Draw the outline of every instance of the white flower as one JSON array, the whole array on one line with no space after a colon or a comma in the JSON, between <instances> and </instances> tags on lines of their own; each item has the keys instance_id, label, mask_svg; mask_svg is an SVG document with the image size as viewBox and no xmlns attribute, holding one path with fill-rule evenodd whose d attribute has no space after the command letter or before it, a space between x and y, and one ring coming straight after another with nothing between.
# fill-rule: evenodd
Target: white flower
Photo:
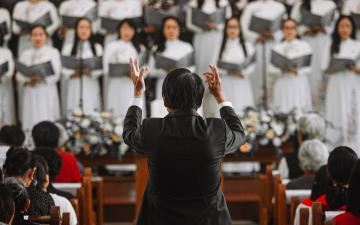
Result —
<instances>
[{"instance_id":1,"label":"white flower","mask_svg":"<svg viewBox=\"0 0 360 225\"><path fill-rule=\"evenodd\" d=\"M284 128L282 124L272 123L272 125L271 125L276 135L279 136L283 134L284 130Z\"/></svg>"},{"instance_id":2,"label":"white flower","mask_svg":"<svg viewBox=\"0 0 360 225\"><path fill-rule=\"evenodd\" d=\"M266 138L261 138L263 139L260 139L259 143L264 146L268 144L269 142L270 141Z\"/></svg>"},{"instance_id":3,"label":"white flower","mask_svg":"<svg viewBox=\"0 0 360 225\"><path fill-rule=\"evenodd\" d=\"M81 127L84 128L88 128L90 126L91 122L89 119L86 118L82 120L80 124Z\"/></svg>"},{"instance_id":4,"label":"white flower","mask_svg":"<svg viewBox=\"0 0 360 225\"><path fill-rule=\"evenodd\" d=\"M103 129L106 131L108 131L112 130L112 125L108 122L103 125Z\"/></svg>"},{"instance_id":5,"label":"white flower","mask_svg":"<svg viewBox=\"0 0 360 225\"><path fill-rule=\"evenodd\" d=\"M98 136L96 135L89 135L87 138L90 144L97 144L100 140Z\"/></svg>"},{"instance_id":6,"label":"white flower","mask_svg":"<svg viewBox=\"0 0 360 225\"><path fill-rule=\"evenodd\" d=\"M119 135L120 137L122 135L123 131L123 127L118 125L116 126L115 126L114 130L115 134Z\"/></svg>"},{"instance_id":7,"label":"white flower","mask_svg":"<svg viewBox=\"0 0 360 225\"><path fill-rule=\"evenodd\" d=\"M282 142L281 143L281 139L279 137L275 137L272 141L273 145L276 147L280 147Z\"/></svg>"}]
</instances>

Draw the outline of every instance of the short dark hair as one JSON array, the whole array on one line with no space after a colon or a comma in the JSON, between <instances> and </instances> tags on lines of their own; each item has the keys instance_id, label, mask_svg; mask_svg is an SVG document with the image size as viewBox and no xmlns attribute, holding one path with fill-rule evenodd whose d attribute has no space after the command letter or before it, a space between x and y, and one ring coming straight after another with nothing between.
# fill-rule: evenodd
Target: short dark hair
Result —
<instances>
[{"instance_id":1,"label":"short dark hair","mask_svg":"<svg viewBox=\"0 0 360 225\"><path fill-rule=\"evenodd\" d=\"M54 148L38 147L36 149L35 147L34 154L42 155L41 156L46 160L49 170L49 177L52 182L59 173L62 165L62 159L57 152L56 152Z\"/></svg>"},{"instance_id":2,"label":"short dark hair","mask_svg":"<svg viewBox=\"0 0 360 225\"><path fill-rule=\"evenodd\" d=\"M6 159L5 162L3 166L6 177L15 176L24 176L29 169L33 169L35 166L35 162L33 156L33 155L29 150L25 148L21 148L11 147L8 151L6 155Z\"/></svg>"},{"instance_id":3,"label":"short dark hair","mask_svg":"<svg viewBox=\"0 0 360 225\"><path fill-rule=\"evenodd\" d=\"M14 201L11 189L7 185L0 183L0 222L8 224L10 221L15 212L15 208Z\"/></svg>"},{"instance_id":4,"label":"short dark hair","mask_svg":"<svg viewBox=\"0 0 360 225\"><path fill-rule=\"evenodd\" d=\"M328 168L329 174L332 180L336 182L344 185L348 184L353 166L356 162L358 159L358 157L355 151L348 147L344 146L339 146L334 149L330 154L328 160Z\"/></svg>"},{"instance_id":5,"label":"short dark hair","mask_svg":"<svg viewBox=\"0 0 360 225\"><path fill-rule=\"evenodd\" d=\"M21 128L15 125L9 125L2 127L0 131L0 143L7 145L7 146L18 147L22 146L25 140L25 135Z\"/></svg>"},{"instance_id":6,"label":"short dark hair","mask_svg":"<svg viewBox=\"0 0 360 225\"><path fill-rule=\"evenodd\" d=\"M360 215L360 191L359 193L360 185L360 160L358 160L355 165L353 169L352 174L350 178L349 184L348 195L348 201L347 205L348 207L348 211L355 215L359 217Z\"/></svg>"},{"instance_id":7,"label":"short dark hair","mask_svg":"<svg viewBox=\"0 0 360 225\"><path fill-rule=\"evenodd\" d=\"M36 188L40 190L41 190L46 179L46 175L49 175L49 169L48 164L45 158L42 156L38 154L34 154L35 163L36 169L34 176L34 180L37 181L34 183Z\"/></svg>"},{"instance_id":8,"label":"short dark hair","mask_svg":"<svg viewBox=\"0 0 360 225\"><path fill-rule=\"evenodd\" d=\"M48 121L44 121L35 125L32 130L32 136L36 147L51 147L55 148L58 147L58 142L60 134L58 127L52 122Z\"/></svg>"},{"instance_id":9,"label":"short dark hair","mask_svg":"<svg viewBox=\"0 0 360 225\"><path fill-rule=\"evenodd\" d=\"M166 106L172 109L197 109L201 106L204 93L204 86L202 80L199 75L193 73L189 70L184 68L180 68L171 71L166 77L163 83L162 90L162 96L165 98Z\"/></svg>"}]
</instances>

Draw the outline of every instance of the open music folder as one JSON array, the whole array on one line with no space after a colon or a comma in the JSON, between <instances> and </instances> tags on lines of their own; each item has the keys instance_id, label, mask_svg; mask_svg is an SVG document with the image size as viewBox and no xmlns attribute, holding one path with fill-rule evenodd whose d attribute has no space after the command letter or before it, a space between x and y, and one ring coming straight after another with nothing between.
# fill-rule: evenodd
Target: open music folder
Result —
<instances>
[{"instance_id":1,"label":"open music folder","mask_svg":"<svg viewBox=\"0 0 360 225\"><path fill-rule=\"evenodd\" d=\"M48 12L33 22L30 22L17 19L14 19L19 26L23 29L30 29L34 26L37 25L41 25L45 27L47 27L52 24L52 20L50 14L50 12Z\"/></svg>"},{"instance_id":2,"label":"open music folder","mask_svg":"<svg viewBox=\"0 0 360 225\"><path fill-rule=\"evenodd\" d=\"M349 66L353 65L357 65L356 64L359 58L358 56L356 59L344 58L340 58L332 57L330 60L329 66L328 69L330 71L337 72L347 70L349 69Z\"/></svg>"},{"instance_id":3,"label":"open music folder","mask_svg":"<svg viewBox=\"0 0 360 225\"><path fill-rule=\"evenodd\" d=\"M154 25L160 27L162 23L163 19L169 16L173 16L177 18L179 18L181 11L181 10L179 7L175 6L166 11L159 9L155 9L151 7L145 7L144 12L144 16L145 20L148 25Z\"/></svg>"},{"instance_id":4,"label":"open music folder","mask_svg":"<svg viewBox=\"0 0 360 225\"><path fill-rule=\"evenodd\" d=\"M45 62L40 64L28 66L18 61L16 61L15 64L16 69L22 74L27 77L30 76L34 76L32 75L38 76L43 79L47 77L48 76L54 75L54 70L52 66L51 61Z\"/></svg>"},{"instance_id":5,"label":"open music folder","mask_svg":"<svg viewBox=\"0 0 360 225\"><path fill-rule=\"evenodd\" d=\"M82 16L79 17L73 16L62 15L61 17L63 25L68 28L75 28L76 22L81 18L87 18L92 21L95 21L97 16L97 7L94 7L91 9Z\"/></svg>"},{"instance_id":6,"label":"open music folder","mask_svg":"<svg viewBox=\"0 0 360 225\"><path fill-rule=\"evenodd\" d=\"M352 12L351 15L352 18L354 19L356 26L357 29L360 29L360 13L356 13Z\"/></svg>"},{"instance_id":7,"label":"open music folder","mask_svg":"<svg viewBox=\"0 0 360 225\"><path fill-rule=\"evenodd\" d=\"M247 58L244 62L240 64L225 62L220 60L218 63L218 67L223 69L227 71L235 71L240 70L240 71L245 69L251 64L254 62L255 62L256 55L254 53L253 55Z\"/></svg>"},{"instance_id":8,"label":"open music folder","mask_svg":"<svg viewBox=\"0 0 360 225\"><path fill-rule=\"evenodd\" d=\"M301 56L293 58L289 58L273 50L272 49L271 56L271 63L276 67L281 68L279 69L294 68L299 68L308 67L312 64L311 63L312 54L308 54Z\"/></svg>"},{"instance_id":9,"label":"open music folder","mask_svg":"<svg viewBox=\"0 0 360 225\"><path fill-rule=\"evenodd\" d=\"M70 56L61 56L62 64L63 67L70 69L74 69L74 70L81 66L85 69L85 68L90 70L90 71L102 69L103 67L102 61L102 57L101 56L97 56L89 58L84 59L80 59L76 57Z\"/></svg>"},{"instance_id":10,"label":"open music folder","mask_svg":"<svg viewBox=\"0 0 360 225\"><path fill-rule=\"evenodd\" d=\"M174 60L161 55L162 54L155 54L155 64L156 68L164 69L168 71L169 70L177 68L185 68L194 65L194 53L192 52L190 53L178 60Z\"/></svg>"},{"instance_id":11,"label":"open music folder","mask_svg":"<svg viewBox=\"0 0 360 225\"><path fill-rule=\"evenodd\" d=\"M191 9L192 13L192 23L197 26L202 28L203 29L208 29L208 26L207 28L206 23L213 23L220 24L224 22L225 20L226 13L226 9L225 7L221 7L214 12L210 14L208 14L199 9L195 8L193 8Z\"/></svg>"},{"instance_id":12,"label":"open music folder","mask_svg":"<svg viewBox=\"0 0 360 225\"><path fill-rule=\"evenodd\" d=\"M117 32L117 29L122 20L125 20L123 19L117 19L106 17L102 17L100 18L101 22L101 28L102 28L108 32L110 33L114 33ZM126 18L130 20L131 20L135 23L137 27L141 27L143 26L142 17L135 17L133 18Z\"/></svg>"},{"instance_id":13,"label":"open music folder","mask_svg":"<svg viewBox=\"0 0 360 225\"><path fill-rule=\"evenodd\" d=\"M6 62L5 62L1 64L0 65L0 78L6 74L4 73L7 73L9 69L9 64L7 60Z\"/></svg>"},{"instance_id":14,"label":"open music folder","mask_svg":"<svg viewBox=\"0 0 360 225\"><path fill-rule=\"evenodd\" d=\"M300 23L306 26L327 26L331 24L335 15L335 9L328 12L324 15L318 15L314 14L307 10L303 9L302 11L301 9L301 14L302 14Z\"/></svg>"},{"instance_id":15,"label":"open music folder","mask_svg":"<svg viewBox=\"0 0 360 225\"><path fill-rule=\"evenodd\" d=\"M130 64L128 63L110 63L109 66L109 76L112 77L122 77L127 76L130 72Z\"/></svg>"},{"instance_id":16,"label":"open music folder","mask_svg":"<svg viewBox=\"0 0 360 225\"><path fill-rule=\"evenodd\" d=\"M279 16L272 20L259 17L255 15L254 14L251 18L250 25L249 29L254 32L259 33L260 33L264 31L274 32L280 29L283 17L283 15L279 15Z\"/></svg>"}]
</instances>

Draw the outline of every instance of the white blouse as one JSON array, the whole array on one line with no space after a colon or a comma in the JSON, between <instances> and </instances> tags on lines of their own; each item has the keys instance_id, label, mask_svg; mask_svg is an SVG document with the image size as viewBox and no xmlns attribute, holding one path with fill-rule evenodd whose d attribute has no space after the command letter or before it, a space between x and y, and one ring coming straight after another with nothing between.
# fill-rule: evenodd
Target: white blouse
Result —
<instances>
[{"instance_id":1,"label":"white blouse","mask_svg":"<svg viewBox=\"0 0 360 225\"><path fill-rule=\"evenodd\" d=\"M8 62L8 70L0 79L1 82L6 82L4 81L9 80L12 78L14 71L14 63L12 54L10 50L9 49L0 47L0 65L2 65L4 63Z\"/></svg>"},{"instance_id":2,"label":"white blouse","mask_svg":"<svg viewBox=\"0 0 360 225\"><path fill-rule=\"evenodd\" d=\"M4 21L5 22L7 26L7 29L8 33L4 36L4 40L6 44L9 40L10 40L12 31L11 30L11 19L9 11L5 8L0 8L0 23L1 25Z\"/></svg>"},{"instance_id":3,"label":"white blouse","mask_svg":"<svg viewBox=\"0 0 360 225\"><path fill-rule=\"evenodd\" d=\"M283 4L273 0L258 0L248 4L245 8L243 12L240 20L242 31L246 40L253 42L255 42L259 35L259 34L250 30L250 25L252 17L255 16L269 20L273 20L277 19L281 15L285 16L286 9ZM278 31L274 33L276 41L277 40L281 39L281 32Z\"/></svg>"},{"instance_id":4,"label":"white blouse","mask_svg":"<svg viewBox=\"0 0 360 225\"><path fill-rule=\"evenodd\" d=\"M83 17L84 16L97 5L95 1L93 0L69 0L62 2L59 8L59 14L62 16Z\"/></svg>"},{"instance_id":5,"label":"white blouse","mask_svg":"<svg viewBox=\"0 0 360 225\"><path fill-rule=\"evenodd\" d=\"M17 23L15 20L16 19L23 21L34 22L42 16L49 12L52 22L53 23L46 28L46 29L49 35L52 35L58 28L60 24L60 20L55 7L51 2L47 1L41 1L37 3L32 3L29 1L21 1L16 4L13 13L13 31L16 35L21 33L21 28Z\"/></svg>"}]
</instances>

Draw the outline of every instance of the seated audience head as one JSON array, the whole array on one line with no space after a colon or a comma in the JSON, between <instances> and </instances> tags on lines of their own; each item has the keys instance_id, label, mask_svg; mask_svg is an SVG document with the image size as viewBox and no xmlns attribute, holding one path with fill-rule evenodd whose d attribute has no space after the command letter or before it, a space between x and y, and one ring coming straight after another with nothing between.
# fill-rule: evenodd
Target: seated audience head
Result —
<instances>
[{"instance_id":1,"label":"seated audience head","mask_svg":"<svg viewBox=\"0 0 360 225\"><path fill-rule=\"evenodd\" d=\"M34 181L33 183L36 189L41 190L45 192L47 191L47 188L50 182L49 173L49 168L46 160L43 156L36 154L34 154L35 163L36 169L34 176Z\"/></svg>"},{"instance_id":2,"label":"seated audience head","mask_svg":"<svg viewBox=\"0 0 360 225\"><path fill-rule=\"evenodd\" d=\"M347 211L358 217L360 217L360 160L358 160L355 165L352 171L352 175L351 175L349 183L348 196L347 207L348 205Z\"/></svg>"},{"instance_id":3,"label":"seated audience head","mask_svg":"<svg viewBox=\"0 0 360 225\"><path fill-rule=\"evenodd\" d=\"M32 135L34 143L36 147L45 147L54 148L58 147L59 136L60 136L59 130L55 123L48 121L44 121L35 125L32 130Z\"/></svg>"},{"instance_id":4,"label":"seated audience head","mask_svg":"<svg viewBox=\"0 0 360 225\"><path fill-rule=\"evenodd\" d=\"M48 40L48 34L45 27L42 25L36 25L31 28L31 39L34 47L38 49L44 47Z\"/></svg>"},{"instance_id":5,"label":"seated audience head","mask_svg":"<svg viewBox=\"0 0 360 225\"><path fill-rule=\"evenodd\" d=\"M13 218L14 220L15 209L15 205L11 189L6 185L2 183L0 183L0 223L8 224L12 224Z\"/></svg>"},{"instance_id":6,"label":"seated audience head","mask_svg":"<svg viewBox=\"0 0 360 225\"><path fill-rule=\"evenodd\" d=\"M4 164L3 167L5 177L12 177L17 179L24 187L28 187L31 183L33 179L35 170L35 163L33 155L28 149L24 148L17 148L13 147L8 150L8 151L6 155L6 159Z\"/></svg>"},{"instance_id":7,"label":"seated audience head","mask_svg":"<svg viewBox=\"0 0 360 225\"><path fill-rule=\"evenodd\" d=\"M306 140L317 139L323 141L325 138L326 121L323 117L316 113L310 113L301 117L298 122L298 132L301 137L301 140Z\"/></svg>"},{"instance_id":8,"label":"seated audience head","mask_svg":"<svg viewBox=\"0 0 360 225\"><path fill-rule=\"evenodd\" d=\"M189 70L184 68L180 68L172 71L167 75L163 83L162 90L162 94L165 106L169 111L179 109L185 110L188 109L197 109L201 106L204 93L204 87L202 79L197 74L193 73Z\"/></svg>"},{"instance_id":9,"label":"seated audience head","mask_svg":"<svg viewBox=\"0 0 360 225\"><path fill-rule=\"evenodd\" d=\"M38 147L34 149L34 154L37 154L41 156L46 160L49 170L50 182L54 180L59 173L62 164L62 160L61 158L55 150L56 149L50 148Z\"/></svg>"},{"instance_id":10,"label":"seated audience head","mask_svg":"<svg viewBox=\"0 0 360 225\"><path fill-rule=\"evenodd\" d=\"M346 205L347 199L347 191L348 193L347 187L353 167L358 159L357 155L351 148L343 146L335 148L330 154L328 160L328 168L329 176L331 177L333 185L327 189L326 194L326 199L329 206L331 210L338 210L341 206Z\"/></svg>"},{"instance_id":11,"label":"seated audience head","mask_svg":"<svg viewBox=\"0 0 360 225\"><path fill-rule=\"evenodd\" d=\"M311 195L310 199L313 201L314 201L325 194L328 187L329 187L332 185L332 181L328 173L328 170L327 165L323 165L323 166L319 168L315 174L315 177L313 185L311 191Z\"/></svg>"},{"instance_id":12,"label":"seated audience head","mask_svg":"<svg viewBox=\"0 0 360 225\"><path fill-rule=\"evenodd\" d=\"M16 216L16 215L20 215L28 211L28 210L30 206L30 200L29 195L25 187L16 179L12 177L8 177L4 179L4 184L10 188L11 190L13 199L15 204L15 219L19 216Z\"/></svg>"},{"instance_id":13,"label":"seated audience head","mask_svg":"<svg viewBox=\"0 0 360 225\"><path fill-rule=\"evenodd\" d=\"M129 19L125 19L120 22L120 23L117 30L118 32L119 39L124 41L131 42L138 52L140 52L140 41L139 36L136 29L137 29L137 26L133 20Z\"/></svg>"},{"instance_id":14,"label":"seated audience head","mask_svg":"<svg viewBox=\"0 0 360 225\"><path fill-rule=\"evenodd\" d=\"M22 147L25 140L25 135L23 131L22 131L20 127L13 125L8 125L3 127L2 127L0 131L0 145L4 145L14 147Z\"/></svg>"},{"instance_id":15,"label":"seated audience head","mask_svg":"<svg viewBox=\"0 0 360 225\"><path fill-rule=\"evenodd\" d=\"M157 50L155 51L159 52L163 52L164 51L166 46L165 45L166 41L173 41L181 38L182 33L181 30L181 23L176 17L170 16L163 19L162 24L160 31L159 36L156 41Z\"/></svg>"},{"instance_id":16,"label":"seated audience head","mask_svg":"<svg viewBox=\"0 0 360 225\"><path fill-rule=\"evenodd\" d=\"M328 158L329 155L327 147L320 141L316 139L312 139L314 140L310 140L303 142L300 148L298 153L298 157L301 169L302 169L305 174L315 174L316 172L321 166L326 165Z\"/></svg>"}]
</instances>

